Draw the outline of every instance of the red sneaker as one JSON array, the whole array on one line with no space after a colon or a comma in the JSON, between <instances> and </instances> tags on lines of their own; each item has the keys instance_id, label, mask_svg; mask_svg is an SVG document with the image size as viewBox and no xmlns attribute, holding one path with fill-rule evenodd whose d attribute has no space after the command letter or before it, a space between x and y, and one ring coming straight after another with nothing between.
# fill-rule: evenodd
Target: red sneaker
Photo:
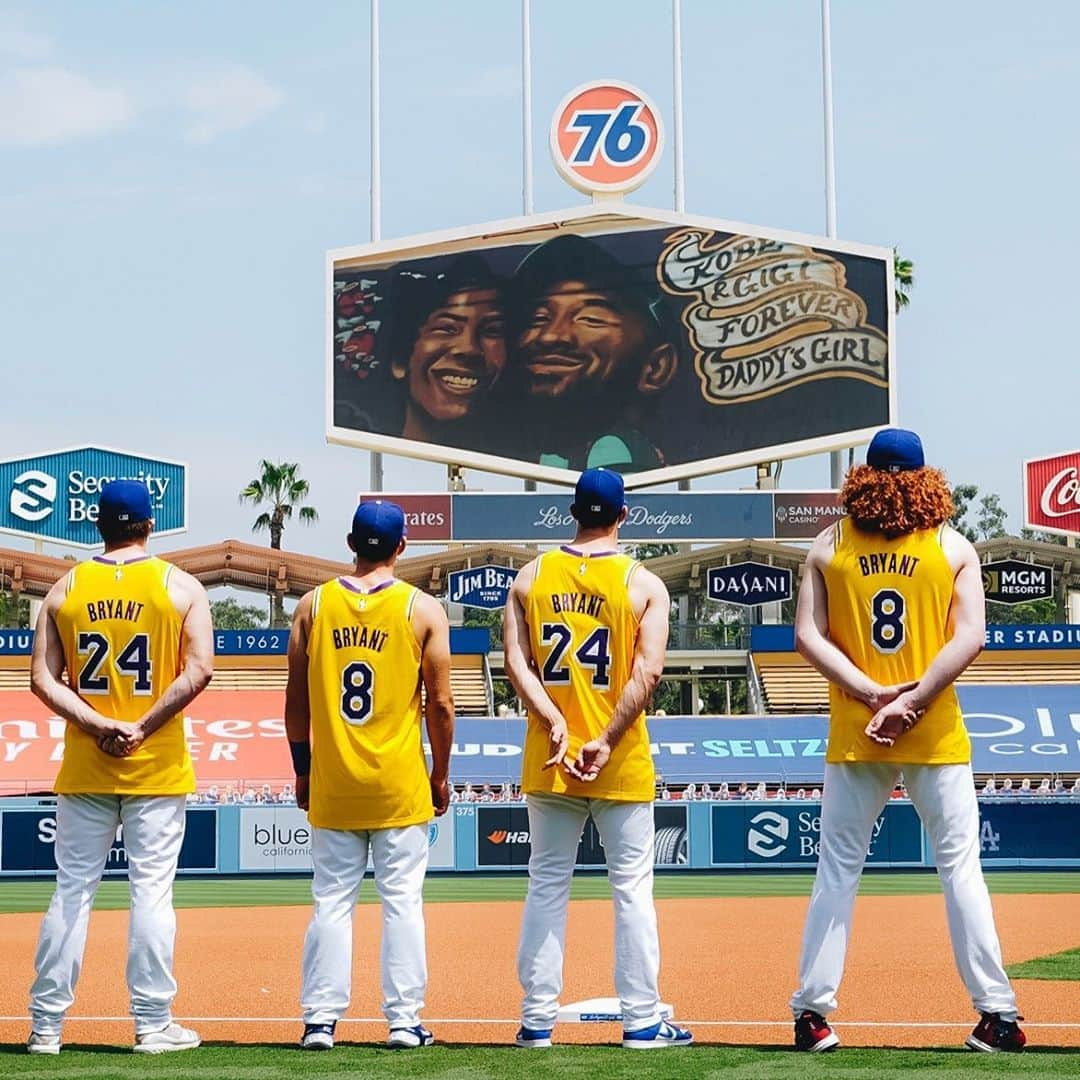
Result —
<instances>
[{"instance_id":1,"label":"red sneaker","mask_svg":"<svg viewBox=\"0 0 1080 1080\"><path fill-rule=\"evenodd\" d=\"M990 1053L1001 1052L1021 1052L1026 1044L1026 1036L1016 1021L1008 1021L1001 1018L999 1014L983 1012L981 1020L966 1041L966 1046L973 1050ZM1024 1019L1018 1016L1017 1020Z\"/></svg>"},{"instance_id":2,"label":"red sneaker","mask_svg":"<svg viewBox=\"0 0 1080 1080\"><path fill-rule=\"evenodd\" d=\"M839 1045L839 1038L820 1014L806 1009L794 1022L794 1041L796 1051L822 1052L833 1050Z\"/></svg>"}]
</instances>

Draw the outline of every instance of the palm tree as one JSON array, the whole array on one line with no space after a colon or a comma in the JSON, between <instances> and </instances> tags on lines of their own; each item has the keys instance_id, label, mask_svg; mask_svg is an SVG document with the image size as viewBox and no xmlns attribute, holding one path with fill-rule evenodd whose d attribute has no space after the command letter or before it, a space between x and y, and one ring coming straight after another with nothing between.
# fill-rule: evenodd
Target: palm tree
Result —
<instances>
[{"instance_id":1,"label":"palm tree","mask_svg":"<svg viewBox=\"0 0 1080 1080\"><path fill-rule=\"evenodd\" d=\"M295 509L300 522L313 525L319 518L314 507L300 504L309 496L309 483L300 477L298 463L272 462L264 458L260 463L260 475L247 484L239 496L241 502L249 502L255 505L269 505L271 509L260 514L253 524L253 532L269 531L271 548L280 550L282 536L286 523L292 519ZM275 590L271 595L271 626L285 626L283 597Z\"/></svg>"},{"instance_id":2,"label":"palm tree","mask_svg":"<svg viewBox=\"0 0 1080 1080\"><path fill-rule=\"evenodd\" d=\"M895 305L898 312L910 304L910 291L914 284L914 270L912 260L902 258L898 250L894 247L894 271Z\"/></svg>"}]
</instances>

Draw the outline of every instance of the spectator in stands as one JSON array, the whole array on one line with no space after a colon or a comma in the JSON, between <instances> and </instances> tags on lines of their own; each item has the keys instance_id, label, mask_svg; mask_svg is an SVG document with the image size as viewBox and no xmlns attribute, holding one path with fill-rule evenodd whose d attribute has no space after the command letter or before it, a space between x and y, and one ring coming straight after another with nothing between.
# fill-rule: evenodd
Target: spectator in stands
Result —
<instances>
[{"instance_id":1,"label":"spectator in stands","mask_svg":"<svg viewBox=\"0 0 1080 1080\"><path fill-rule=\"evenodd\" d=\"M696 785L692 783L687 785L682 794L683 800L691 801L695 799L697 795Z\"/></svg>"},{"instance_id":2,"label":"spectator in stands","mask_svg":"<svg viewBox=\"0 0 1080 1080\"><path fill-rule=\"evenodd\" d=\"M980 797L983 798L989 798L996 797L998 793L995 781L992 776L985 781Z\"/></svg>"},{"instance_id":3,"label":"spectator in stands","mask_svg":"<svg viewBox=\"0 0 1080 1080\"><path fill-rule=\"evenodd\" d=\"M256 792L254 788L250 787L245 787L241 800L246 805L250 805L256 803Z\"/></svg>"},{"instance_id":4,"label":"spectator in stands","mask_svg":"<svg viewBox=\"0 0 1080 1080\"><path fill-rule=\"evenodd\" d=\"M821 789L816 787L812 789L810 794L810 798L815 801L820 801L821 797Z\"/></svg>"},{"instance_id":5,"label":"spectator in stands","mask_svg":"<svg viewBox=\"0 0 1080 1080\"><path fill-rule=\"evenodd\" d=\"M1022 796L1031 796L1033 793L1031 786L1031 782L1029 778L1023 778L1020 786L1019 793Z\"/></svg>"},{"instance_id":6,"label":"spectator in stands","mask_svg":"<svg viewBox=\"0 0 1080 1080\"><path fill-rule=\"evenodd\" d=\"M198 805L201 801L201 797L197 791L196 792L190 793L186 796L186 801L187 805Z\"/></svg>"},{"instance_id":7,"label":"spectator in stands","mask_svg":"<svg viewBox=\"0 0 1080 1080\"><path fill-rule=\"evenodd\" d=\"M208 804L217 804L221 801L218 788L216 785L212 785L208 788L203 801Z\"/></svg>"},{"instance_id":8,"label":"spectator in stands","mask_svg":"<svg viewBox=\"0 0 1080 1080\"><path fill-rule=\"evenodd\" d=\"M750 798L750 794L748 788L747 782L741 782L733 798L744 800Z\"/></svg>"},{"instance_id":9,"label":"spectator in stands","mask_svg":"<svg viewBox=\"0 0 1080 1080\"><path fill-rule=\"evenodd\" d=\"M711 801L713 798L713 793L709 784L707 783L702 783L697 792L696 797L699 801Z\"/></svg>"},{"instance_id":10,"label":"spectator in stands","mask_svg":"<svg viewBox=\"0 0 1080 1080\"><path fill-rule=\"evenodd\" d=\"M777 789L773 797L778 800L786 800L787 796L786 789L782 783Z\"/></svg>"},{"instance_id":11,"label":"spectator in stands","mask_svg":"<svg viewBox=\"0 0 1080 1080\"><path fill-rule=\"evenodd\" d=\"M484 784L479 795L478 801L482 803L490 803L494 801L494 796L490 784Z\"/></svg>"},{"instance_id":12,"label":"spectator in stands","mask_svg":"<svg viewBox=\"0 0 1080 1080\"><path fill-rule=\"evenodd\" d=\"M477 794L474 790L471 783L466 783L463 788L461 797L461 801L467 803L473 803L477 802Z\"/></svg>"},{"instance_id":13,"label":"spectator in stands","mask_svg":"<svg viewBox=\"0 0 1080 1080\"><path fill-rule=\"evenodd\" d=\"M292 782L288 782L283 785L280 797L280 803L288 805L295 805L295 795Z\"/></svg>"},{"instance_id":14,"label":"spectator in stands","mask_svg":"<svg viewBox=\"0 0 1080 1080\"><path fill-rule=\"evenodd\" d=\"M451 785L449 795L449 801L453 804L461 801L461 795L458 789Z\"/></svg>"},{"instance_id":15,"label":"spectator in stands","mask_svg":"<svg viewBox=\"0 0 1080 1080\"><path fill-rule=\"evenodd\" d=\"M1005 796L1012 797L1017 794L1013 787L1013 783L1011 778L1007 777L1003 779L1000 790L1000 795Z\"/></svg>"},{"instance_id":16,"label":"spectator in stands","mask_svg":"<svg viewBox=\"0 0 1080 1080\"><path fill-rule=\"evenodd\" d=\"M276 800L273 794L272 788L269 783L263 783L261 790L262 797L261 801L264 803L274 803Z\"/></svg>"},{"instance_id":17,"label":"spectator in stands","mask_svg":"<svg viewBox=\"0 0 1080 1080\"><path fill-rule=\"evenodd\" d=\"M1043 798L1050 797L1052 794L1049 778L1044 777L1035 793L1037 797Z\"/></svg>"},{"instance_id":18,"label":"spectator in stands","mask_svg":"<svg viewBox=\"0 0 1080 1080\"><path fill-rule=\"evenodd\" d=\"M732 797L729 785L726 781L719 784L713 797L715 801L729 801Z\"/></svg>"},{"instance_id":19,"label":"spectator in stands","mask_svg":"<svg viewBox=\"0 0 1080 1080\"><path fill-rule=\"evenodd\" d=\"M1069 792L1070 797L1080 797L1080 777L1077 777L1073 782L1072 786Z\"/></svg>"},{"instance_id":20,"label":"spectator in stands","mask_svg":"<svg viewBox=\"0 0 1080 1080\"><path fill-rule=\"evenodd\" d=\"M755 789L752 797L756 801L765 801L768 796L767 784L764 781L760 781Z\"/></svg>"},{"instance_id":21,"label":"spectator in stands","mask_svg":"<svg viewBox=\"0 0 1080 1080\"><path fill-rule=\"evenodd\" d=\"M807 797L806 789L803 786L797 789L795 798L800 801L805 801Z\"/></svg>"},{"instance_id":22,"label":"spectator in stands","mask_svg":"<svg viewBox=\"0 0 1080 1080\"><path fill-rule=\"evenodd\" d=\"M901 780L894 788L890 797L892 799L903 799L908 797L904 783Z\"/></svg>"},{"instance_id":23,"label":"spectator in stands","mask_svg":"<svg viewBox=\"0 0 1080 1080\"><path fill-rule=\"evenodd\" d=\"M1064 786L1064 782L1060 777L1054 780L1052 795L1057 796L1062 796L1067 794L1066 790Z\"/></svg>"},{"instance_id":24,"label":"spectator in stands","mask_svg":"<svg viewBox=\"0 0 1080 1080\"><path fill-rule=\"evenodd\" d=\"M661 787L660 794L660 801L670 801L672 798L672 794L665 782Z\"/></svg>"}]
</instances>

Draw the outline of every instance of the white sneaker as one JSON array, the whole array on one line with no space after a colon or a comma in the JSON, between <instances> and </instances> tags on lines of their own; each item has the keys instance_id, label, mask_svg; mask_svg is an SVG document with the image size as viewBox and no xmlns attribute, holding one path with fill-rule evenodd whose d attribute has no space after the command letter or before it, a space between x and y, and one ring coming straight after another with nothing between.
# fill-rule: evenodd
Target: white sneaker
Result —
<instances>
[{"instance_id":1,"label":"white sneaker","mask_svg":"<svg viewBox=\"0 0 1080 1080\"><path fill-rule=\"evenodd\" d=\"M36 1032L32 1032L26 1044L28 1053L37 1054L58 1055L61 1050L61 1037L57 1035L40 1034Z\"/></svg>"},{"instance_id":2,"label":"white sneaker","mask_svg":"<svg viewBox=\"0 0 1080 1080\"><path fill-rule=\"evenodd\" d=\"M176 1022L172 1022L166 1027L158 1031L137 1035L132 1052L154 1054L191 1050L200 1046L202 1038L194 1031L183 1027Z\"/></svg>"},{"instance_id":3,"label":"white sneaker","mask_svg":"<svg viewBox=\"0 0 1080 1080\"><path fill-rule=\"evenodd\" d=\"M420 1024L409 1028L395 1028L390 1031L387 1043L388 1047L394 1049L412 1049L432 1045L435 1041L432 1033Z\"/></svg>"}]
</instances>

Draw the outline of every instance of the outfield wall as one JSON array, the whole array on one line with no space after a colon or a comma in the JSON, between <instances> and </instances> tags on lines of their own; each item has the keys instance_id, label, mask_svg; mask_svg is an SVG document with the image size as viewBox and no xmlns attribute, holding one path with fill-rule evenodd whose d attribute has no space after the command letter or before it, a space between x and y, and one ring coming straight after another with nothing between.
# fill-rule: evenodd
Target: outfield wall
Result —
<instances>
[{"instance_id":1,"label":"outfield wall","mask_svg":"<svg viewBox=\"0 0 1080 1080\"><path fill-rule=\"evenodd\" d=\"M816 866L820 833L820 803L793 801L758 802L665 801L654 804L657 866L666 870L742 869L746 870L811 869ZM304 812L290 806L191 807L180 862L181 875L310 873L310 829ZM1080 800L1044 801L1018 798L981 801L980 843L985 867L1059 868L1080 866ZM520 872L527 866L530 850L527 812L523 803L509 804L457 805L429 826L430 870L491 873ZM53 800L0 800L0 877L51 876L54 872L55 804ZM867 865L883 868L919 868L933 865L927 838L910 801L892 799L875 823ZM578 848L578 865L585 869L600 869L605 858L596 827L587 823ZM128 867L120 829L108 859L106 874L123 875Z\"/></svg>"}]
</instances>

